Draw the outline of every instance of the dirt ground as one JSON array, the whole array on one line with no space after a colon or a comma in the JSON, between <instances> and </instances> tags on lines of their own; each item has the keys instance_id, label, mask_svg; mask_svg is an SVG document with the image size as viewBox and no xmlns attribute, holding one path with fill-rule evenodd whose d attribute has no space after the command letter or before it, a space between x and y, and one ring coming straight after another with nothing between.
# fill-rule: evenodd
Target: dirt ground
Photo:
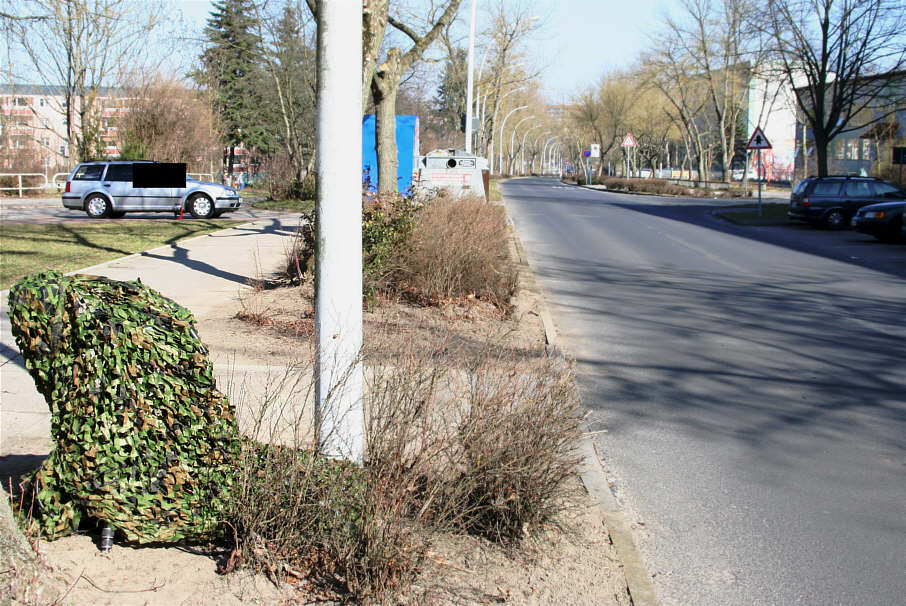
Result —
<instances>
[{"instance_id":1,"label":"dirt ground","mask_svg":"<svg viewBox=\"0 0 906 606\"><path fill-rule=\"evenodd\" d=\"M572 507L553 525L526 542L518 551L506 550L479 539L459 536L439 536L433 541L418 579L398 602L405 604L562 604L606 606L630 604L622 569L601 518L577 478L574 485ZM241 572L223 576L216 573L218 553L195 547L135 547L116 545L106 555L98 550L95 536L77 535L38 544L43 567L32 583L27 567L16 561L0 563L0 594L8 592L10 580L30 586L30 594L23 604L158 605L304 604L324 601L285 584L278 588L265 577ZM433 344L432 352L446 352L453 361L464 351L485 347L489 341L499 345L502 351L515 356L536 356L545 344L537 294L521 289L509 318L488 304L470 299L450 303L440 310L396 303L383 305L365 314L366 350L390 357L414 343ZM209 346L214 365L229 365L235 375L245 369L273 368L310 355L313 327L310 291L287 287L251 291L198 320L200 337Z\"/></svg>"}]
</instances>

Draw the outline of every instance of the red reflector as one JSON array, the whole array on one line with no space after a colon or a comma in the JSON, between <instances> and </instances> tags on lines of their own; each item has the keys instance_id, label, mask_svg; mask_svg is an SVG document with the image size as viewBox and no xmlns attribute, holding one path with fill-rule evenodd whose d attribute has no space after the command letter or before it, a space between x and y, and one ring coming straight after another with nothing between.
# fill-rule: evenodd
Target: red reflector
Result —
<instances>
[{"instance_id":1,"label":"red reflector","mask_svg":"<svg viewBox=\"0 0 906 606\"><path fill-rule=\"evenodd\" d=\"M808 198L803 198L802 203L803 206L805 207L809 207L810 205Z\"/></svg>"},{"instance_id":2,"label":"red reflector","mask_svg":"<svg viewBox=\"0 0 906 606\"><path fill-rule=\"evenodd\" d=\"M67 180L65 188L65 193L70 193L71 184L69 180L68 182Z\"/></svg>"}]
</instances>

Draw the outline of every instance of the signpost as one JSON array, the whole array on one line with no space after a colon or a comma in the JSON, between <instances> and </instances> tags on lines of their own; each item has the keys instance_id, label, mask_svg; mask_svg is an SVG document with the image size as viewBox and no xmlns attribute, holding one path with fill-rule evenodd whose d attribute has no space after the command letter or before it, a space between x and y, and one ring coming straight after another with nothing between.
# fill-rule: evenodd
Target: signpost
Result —
<instances>
[{"instance_id":1,"label":"signpost","mask_svg":"<svg viewBox=\"0 0 906 606\"><path fill-rule=\"evenodd\" d=\"M626 155L626 176L629 177L630 165L630 160L629 156L631 149L637 147L637 143L631 133L627 133L622 141L621 146L625 151Z\"/></svg>"},{"instance_id":2,"label":"signpost","mask_svg":"<svg viewBox=\"0 0 906 606\"><path fill-rule=\"evenodd\" d=\"M772 149L771 144L765 136L760 127L756 127L749 140L746 146L747 150L757 150L757 165L758 187L758 213L760 218L763 214L762 208L761 177L762 173L761 162L761 149Z\"/></svg>"},{"instance_id":3,"label":"signpost","mask_svg":"<svg viewBox=\"0 0 906 606\"><path fill-rule=\"evenodd\" d=\"M593 173L593 158L600 158L600 145L594 143L590 145L589 153L590 151L589 162L589 183L593 182L591 176Z\"/></svg>"},{"instance_id":4,"label":"signpost","mask_svg":"<svg viewBox=\"0 0 906 606\"><path fill-rule=\"evenodd\" d=\"M583 152L583 156L586 160L586 171L587 177L586 182L587 186L592 184L591 169L591 150L586 150Z\"/></svg>"}]
</instances>

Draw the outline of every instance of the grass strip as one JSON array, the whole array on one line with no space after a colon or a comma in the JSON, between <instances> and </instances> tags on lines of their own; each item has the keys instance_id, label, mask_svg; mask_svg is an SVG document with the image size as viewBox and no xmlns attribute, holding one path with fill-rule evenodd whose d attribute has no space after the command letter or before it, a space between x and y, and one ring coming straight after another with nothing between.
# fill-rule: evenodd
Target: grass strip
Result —
<instances>
[{"instance_id":1,"label":"grass strip","mask_svg":"<svg viewBox=\"0 0 906 606\"><path fill-rule=\"evenodd\" d=\"M197 236L225 229L244 222L219 220L176 220L134 221L126 220L99 223L83 222L67 222L55 224L0 224L0 289L5 289L27 275L44 270L56 270L64 273Z\"/></svg>"},{"instance_id":2,"label":"grass strip","mask_svg":"<svg viewBox=\"0 0 906 606\"><path fill-rule=\"evenodd\" d=\"M780 222L785 223L789 221L787 214L789 207L788 203L779 204L775 203L762 203L762 215L759 216L757 205L740 207L727 208L715 211L713 212L726 220L739 225L750 225L773 224Z\"/></svg>"},{"instance_id":3,"label":"grass strip","mask_svg":"<svg viewBox=\"0 0 906 606\"><path fill-rule=\"evenodd\" d=\"M295 212L311 212L314 208L315 200L265 200L256 202L252 205L257 209L278 211Z\"/></svg>"}]
</instances>

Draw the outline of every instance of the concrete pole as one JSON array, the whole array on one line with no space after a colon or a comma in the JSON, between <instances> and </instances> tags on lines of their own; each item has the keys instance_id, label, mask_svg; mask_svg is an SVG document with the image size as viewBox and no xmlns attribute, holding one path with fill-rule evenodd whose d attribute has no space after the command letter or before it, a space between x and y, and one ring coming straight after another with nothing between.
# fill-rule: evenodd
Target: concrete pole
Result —
<instances>
[{"instance_id":1,"label":"concrete pole","mask_svg":"<svg viewBox=\"0 0 906 606\"><path fill-rule=\"evenodd\" d=\"M315 418L319 448L325 455L361 463L364 457L363 371L360 356L363 338L362 303L361 191L362 55L361 0L332 0L320 3L317 32L318 100L317 135L318 213L315 322L317 352Z\"/></svg>"},{"instance_id":2,"label":"concrete pole","mask_svg":"<svg viewBox=\"0 0 906 606\"><path fill-rule=\"evenodd\" d=\"M468 154L472 152L472 131L473 111L472 100L474 81L473 77L474 65L474 49L477 0L472 0L469 43L468 58L467 92L466 111L465 140L465 150Z\"/></svg>"}]
</instances>

